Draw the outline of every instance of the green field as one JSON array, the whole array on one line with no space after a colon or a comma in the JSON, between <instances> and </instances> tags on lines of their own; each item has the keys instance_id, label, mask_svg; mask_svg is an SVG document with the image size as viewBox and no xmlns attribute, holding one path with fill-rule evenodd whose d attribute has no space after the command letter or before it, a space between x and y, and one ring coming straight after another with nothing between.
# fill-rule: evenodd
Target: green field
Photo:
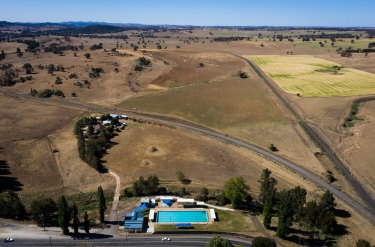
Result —
<instances>
[{"instance_id":1,"label":"green field","mask_svg":"<svg viewBox=\"0 0 375 247\"><path fill-rule=\"evenodd\" d=\"M289 93L298 94L302 96L319 97L339 96L364 95L375 94L375 74L370 73L350 68L343 68L335 73L334 66L340 66L339 64L326 60L307 55L282 56L268 55L262 56L245 56L252 60L270 77L284 90Z\"/></svg>"},{"instance_id":2,"label":"green field","mask_svg":"<svg viewBox=\"0 0 375 247\"><path fill-rule=\"evenodd\" d=\"M197 83L192 85L176 88L169 89L169 90L131 98L120 104L120 107L127 109L137 108L137 110L149 112L156 112L178 116L207 126L221 129L229 127L242 126L244 123L248 125L265 122L275 122L286 121L282 113L264 88L258 81L254 81L250 79L232 79L227 81L221 81L209 83Z\"/></svg>"},{"instance_id":3,"label":"green field","mask_svg":"<svg viewBox=\"0 0 375 247\"><path fill-rule=\"evenodd\" d=\"M231 212L223 211L215 209L216 215L217 213L218 220L212 224L199 224L193 225L193 229L179 229L174 227L174 225L154 225L156 226L155 230L158 231L209 231L230 232L248 234L253 233L257 231L251 220L249 216L244 215L238 212Z\"/></svg>"}]
</instances>

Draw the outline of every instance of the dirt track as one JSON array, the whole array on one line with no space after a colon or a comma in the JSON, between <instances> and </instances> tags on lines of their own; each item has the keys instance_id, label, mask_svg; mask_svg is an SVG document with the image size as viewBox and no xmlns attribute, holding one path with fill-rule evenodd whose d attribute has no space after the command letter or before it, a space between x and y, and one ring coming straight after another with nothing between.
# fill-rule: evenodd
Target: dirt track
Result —
<instances>
[{"instance_id":1,"label":"dirt track","mask_svg":"<svg viewBox=\"0 0 375 247\"><path fill-rule=\"evenodd\" d=\"M321 178L293 163L272 153L254 145L249 144L230 137L207 130L205 130L187 125L178 123L171 121L162 120L155 117L142 117L147 120L156 121L192 130L200 133L209 135L249 149L277 162L287 167L296 172L302 176L308 179L320 187L328 190L345 203L358 212L375 225L375 215L369 210L363 206L346 194L338 189L334 186L328 183ZM26 95L0 90L0 93L7 95L26 98L57 104L73 107L75 107L104 112L119 114L125 114L132 115L138 117L136 114L132 114L121 112L114 110L79 104L57 100L51 99L35 98L29 95Z\"/></svg>"}]
</instances>

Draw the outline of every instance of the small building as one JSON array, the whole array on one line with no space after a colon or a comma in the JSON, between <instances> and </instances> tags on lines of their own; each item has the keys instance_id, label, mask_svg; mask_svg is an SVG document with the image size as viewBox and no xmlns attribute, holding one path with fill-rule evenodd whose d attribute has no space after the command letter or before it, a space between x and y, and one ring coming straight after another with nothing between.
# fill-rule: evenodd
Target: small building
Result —
<instances>
[{"instance_id":1,"label":"small building","mask_svg":"<svg viewBox=\"0 0 375 247\"><path fill-rule=\"evenodd\" d=\"M128 120L128 116L124 115L121 115L121 118L127 120Z\"/></svg>"},{"instance_id":2,"label":"small building","mask_svg":"<svg viewBox=\"0 0 375 247\"><path fill-rule=\"evenodd\" d=\"M111 125L111 121L107 120L105 120L104 122L103 120L103 125L106 126Z\"/></svg>"},{"instance_id":3,"label":"small building","mask_svg":"<svg viewBox=\"0 0 375 247\"><path fill-rule=\"evenodd\" d=\"M143 228L144 220L144 215L143 213L131 212L133 213L128 213L125 215L124 226L124 230L130 232L142 232Z\"/></svg>"},{"instance_id":4,"label":"small building","mask_svg":"<svg viewBox=\"0 0 375 247\"><path fill-rule=\"evenodd\" d=\"M142 197L140 202L142 203L140 204L145 204L147 206L152 206L152 202L150 198L148 197Z\"/></svg>"},{"instance_id":5,"label":"small building","mask_svg":"<svg viewBox=\"0 0 375 247\"><path fill-rule=\"evenodd\" d=\"M117 118L117 119L121 118L121 115L115 114L111 114L109 115L113 118Z\"/></svg>"}]
</instances>

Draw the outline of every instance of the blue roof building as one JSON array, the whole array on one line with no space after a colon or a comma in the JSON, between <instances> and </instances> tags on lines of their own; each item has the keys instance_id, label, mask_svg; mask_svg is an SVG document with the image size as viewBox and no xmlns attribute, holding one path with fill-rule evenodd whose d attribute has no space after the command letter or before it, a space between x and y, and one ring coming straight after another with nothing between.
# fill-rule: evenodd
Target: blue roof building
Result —
<instances>
[{"instance_id":1,"label":"blue roof building","mask_svg":"<svg viewBox=\"0 0 375 247\"><path fill-rule=\"evenodd\" d=\"M126 231L130 231L141 232L143 228L144 216L144 214L142 213L133 212L131 213L127 213L125 217L124 226L124 230Z\"/></svg>"}]
</instances>

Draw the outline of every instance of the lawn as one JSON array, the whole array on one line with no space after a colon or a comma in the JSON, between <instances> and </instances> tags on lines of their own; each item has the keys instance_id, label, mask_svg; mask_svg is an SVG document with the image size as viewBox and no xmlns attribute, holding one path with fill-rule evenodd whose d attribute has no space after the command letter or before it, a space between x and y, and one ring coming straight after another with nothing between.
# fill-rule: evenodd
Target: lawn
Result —
<instances>
[{"instance_id":1,"label":"lawn","mask_svg":"<svg viewBox=\"0 0 375 247\"><path fill-rule=\"evenodd\" d=\"M334 66L341 66L339 64L326 60L307 55L281 56L267 55L262 56L245 56L252 60L270 77L284 90L289 93L297 94L298 92L301 96L320 97L339 96L364 95L375 94L375 76L374 74L350 68L343 68L335 73Z\"/></svg>"},{"instance_id":2,"label":"lawn","mask_svg":"<svg viewBox=\"0 0 375 247\"><path fill-rule=\"evenodd\" d=\"M158 231L207 231L230 232L248 234L253 233L257 231L255 226L254 226L250 217L239 212L231 212L223 211L215 209L215 211L219 220L214 222L213 224L202 224L192 225L194 229L179 229L174 227L174 225L155 225L155 230Z\"/></svg>"},{"instance_id":3,"label":"lawn","mask_svg":"<svg viewBox=\"0 0 375 247\"><path fill-rule=\"evenodd\" d=\"M136 108L140 111L155 112L183 117L187 119L207 126L221 129L231 127L247 124L267 122L275 122L286 121L281 112L267 92L258 81L254 81L250 79L229 79L231 80L221 81L210 83L199 83L182 87L169 89L169 90L131 98L120 104L120 107L128 109Z\"/></svg>"}]
</instances>

